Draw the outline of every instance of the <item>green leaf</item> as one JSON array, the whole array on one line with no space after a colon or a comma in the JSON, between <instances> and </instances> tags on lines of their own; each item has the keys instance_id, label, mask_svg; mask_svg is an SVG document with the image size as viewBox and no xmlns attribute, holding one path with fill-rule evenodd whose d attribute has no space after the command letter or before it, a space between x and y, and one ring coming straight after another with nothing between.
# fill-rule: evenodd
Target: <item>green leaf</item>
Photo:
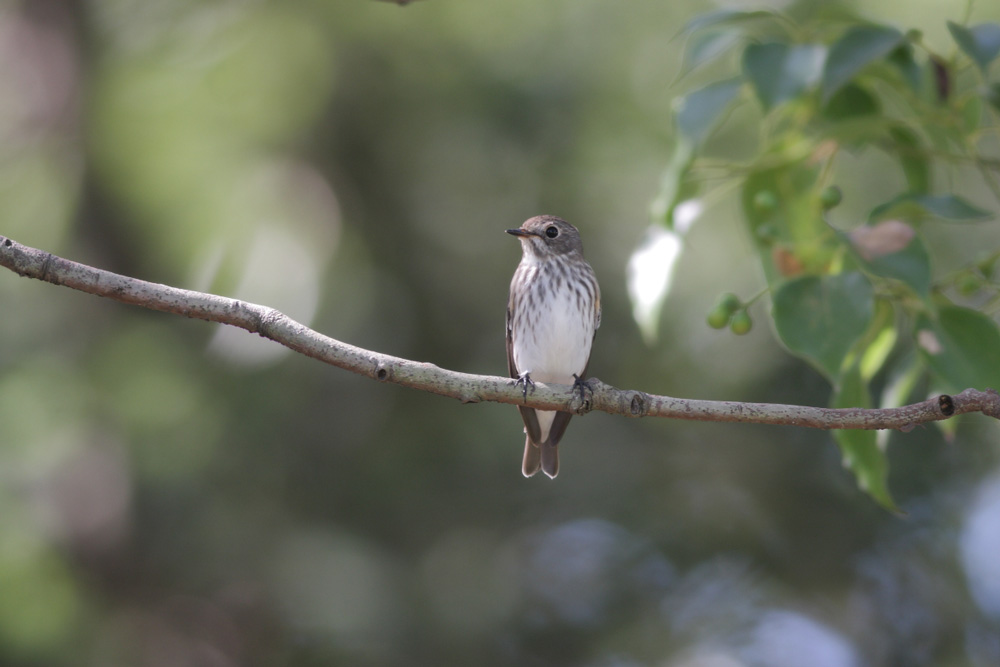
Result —
<instances>
[{"instance_id":1,"label":"green leaf","mask_svg":"<svg viewBox=\"0 0 1000 667\"><path fill-rule=\"evenodd\" d=\"M927 297L930 291L931 279L930 257L921 239L904 223L894 220L880 222L873 227L865 226L854 230L847 235L859 262L867 270L875 275L900 281L910 287L918 296ZM894 230L882 231L887 226L897 227L907 232L904 238L890 238L887 234L892 234Z\"/></svg>"},{"instance_id":2,"label":"green leaf","mask_svg":"<svg viewBox=\"0 0 1000 667\"><path fill-rule=\"evenodd\" d=\"M766 111L780 103L798 96L807 88L817 82L821 74L823 62L826 52L824 47L814 44L804 44L791 46L781 43L770 43L766 44L750 44L743 52L743 70L746 77L753 85L759 98Z\"/></svg>"},{"instance_id":3,"label":"green leaf","mask_svg":"<svg viewBox=\"0 0 1000 667\"><path fill-rule=\"evenodd\" d=\"M876 432L872 430L835 430L833 435L842 453L843 463L856 477L859 487L885 508L894 512L899 512L888 488L888 463L884 450L878 446ZM845 373L832 400L832 408L871 408L871 399L867 386L856 367Z\"/></svg>"},{"instance_id":4,"label":"green leaf","mask_svg":"<svg viewBox=\"0 0 1000 667\"><path fill-rule=\"evenodd\" d=\"M962 129L966 135L971 134L979 129L982 116L982 98L975 96L971 96L965 101L960 110L962 119Z\"/></svg>"},{"instance_id":5,"label":"green leaf","mask_svg":"<svg viewBox=\"0 0 1000 667\"><path fill-rule=\"evenodd\" d=\"M831 120L837 121L854 118L861 116L877 114L881 110L878 100L865 89L858 85L852 83L843 87L833 94L823 108L823 115Z\"/></svg>"},{"instance_id":6,"label":"green leaf","mask_svg":"<svg viewBox=\"0 0 1000 667\"><path fill-rule=\"evenodd\" d=\"M865 332L873 315L873 295L871 285L861 273L853 271L831 276L808 276L785 282L774 295L773 315L776 328L783 343L795 354L812 362L834 383L838 378L845 358L855 343Z\"/></svg>"},{"instance_id":7,"label":"green leaf","mask_svg":"<svg viewBox=\"0 0 1000 667\"><path fill-rule=\"evenodd\" d=\"M930 188L931 174L927 158L919 136L916 132L905 126L894 126L889 129L890 136L898 147L898 158L911 193L926 194Z\"/></svg>"},{"instance_id":8,"label":"green leaf","mask_svg":"<svg viewBox=\"0 0 1000 667\"><path fill-rule=\"evenodd\" d=\"M993 23L985 23L970 28L948 21L948 28L953 38L961 50L975 62L984 75L990 64L1000 53L1000 25Z\"/></svg>"},{"instance_id":9,"label":"green leaf","mask_svg":"<svg viewBox=\"0 0 1000 667\"><path fill-rule=\"evenodd\" d=\"M948 195L936 196L924 195L913 199L934 216L947 220L958 221L979 221L993 218L994 214L988 210L976 207L957 195Z\"/></svg>"},{"instance_id":10,"label":"green leaf","mask_svg":"<svg viewBox=\"0 0 1000 667\"><path fill-rule=\"evenodd\" d=\"M682 73L686 74L699 67L723 55L744 38L739 30L730 28L716 31L712 31L693 36L686 44Z\"/></svg>"},{"instance_id":11,"label":"green leaf","mask_svg":"<svg viewBox=\"0 0 1000 667\"><path fill-rule=\"evenodd\" d=\"M825 64L822 80L822 97L825 102L867 65L890 54L904 42L904 35L896 29L882 26L859 26L848 30L831 48Z\"/></svg>"},{"instance_id":12,"label":"green leaf","mask_svg":"<svg viewBox=\"0 0 1000 667\"><path fill-rule=\"evenodd\" d=\"M921 239L916 235L903 250L866 261L862 260L866 267L874 273L884 277L896 279L911 287L919 295L925 297L929 295L931 279L930 257Z\"/></svg>"},{"instance_id":13,"label":"green leaf","mask_svg":"<svg viewBox=\"0 0 1000 667\"><path fill-rule=\"evenodd\" d=\"M926 375L926 365L915 350L910 349L902 359L895 360L893 366L886 375L885 383L877 405L881 408L895 408L907 404L915 391L919 381ZM876 437L879 447L886 447L891 431L887 430L878 430ZM942 420L934 423L939 424L957 420Z\"/></svg>"},{"instance_id":14,"label":"green leaf","mask_svg":"<svg viewBox=\"0 0 1000 667\"><path fill-rule=\"evenodd\" d=\"M887 300L879 300L876 304L875 315L873 319L873 328L862 342L863 348L861 352L858 367L862 380L868 382L875 376L885 363L894 347L898 338L898 331L896 326L894 309Z\"/></svg>"},{"instance_id":15,"label":"green leaf","mask_svg":"<svg viewBox=\"0 0 1000 667\"><path fill-rule=\"evenodd\" d=\"M928 217L934 217L953 222L970 222L987 220L994 217L990 211L976 207L957 195L931 195L911 193L904 193L874 208L869 215L869 221L893 217L901 217L908 220L917 220Z\"/></svg>"},{"instance_id":16,"label":"green leaf","mask_svg":"<svg viewBox=\"0 0 1000 667\"><path fill-rule=\"evenodd\" d=\"M980 389L1000 387L1000 330L992 319L977 311L955 306L947 306L939 310L935 321L923 316L917 323L917 340L922 355L937 378L943 382L951 391L959 391L970 387Z\"/></svg>"},{"instance_id":17,"label":"green leaf","mask_svg":"<svg viewBox=\"0 0 1000 667\"><path fill-rule=\"evenodd\" d=\"M893 217L900 217L917 220L932 217L958 222L982 221L993 217L991 212L978 208L957 195L924 195L913 193L905 193L873 208L869 215L869 221Z\"/></svg>"},{"instance_id":18,"label":"green leaf","mask_svg":"<svg viewBox=\"0 0 1000 667\"><path fill-rule=\"evenodd\" d=\"M738 78L714 83L690 93L679 100L676 107L675 116L677 127L682 136L692 144L696 145L703 141L717 124L722 114L739 93L743 83Z\"/></svg>"},{"instance_id":19,"label":"green leaf","mask_svg":"<svg viewBox=\"0 0 1000 667\"><path fill-rule=\"evenodd\" d=\"M729 9L722 9L717 11L702 14L689 21L681 31L681 35L688 35L707 27L714 26L747 22L760 19L776 19L777 15L773 12L765 10L756 10L748 11Z\"/></svg>"},{"instance_id":20,"label":"green leaf","mask_svg":"<svg viewBox=\"0 0 1000 667\"><path fill-rule=\"evenodd\" d=\"M902 360L896 362L893 369L889 373L880 398L879 407L884 408L896 408L908 403L915 390L920 379L924 376L926 369L925 362L911 349ZM886 430L878 433L888 433Z\"/></svg>"},{"instance_id":21,"label":"green leaf","mask_svg":"<svg viewBox=\"0 0 1000 667\"><path fill-rule=\"evenodd\" d=\"M919 93L923 86L923 74L920 66L916 61L913 54L913 46L908 42L904 42L890 53L887 58L888 62L897 68L903 78L914 92Z\"/></svg>"}]
</instances>

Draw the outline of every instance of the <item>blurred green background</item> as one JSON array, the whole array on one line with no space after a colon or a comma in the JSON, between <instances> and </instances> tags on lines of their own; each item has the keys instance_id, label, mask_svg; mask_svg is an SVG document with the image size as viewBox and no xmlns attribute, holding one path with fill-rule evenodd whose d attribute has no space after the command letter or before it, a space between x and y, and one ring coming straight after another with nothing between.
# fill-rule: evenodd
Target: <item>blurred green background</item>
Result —
<instances>
[{"instance_id":1,"label":"blurred green background","mask_svg":"<svg viewBox=\"0 0 1000 667\"><path fill-rule=\"evenodd\" d=\"M663 665L692 667L1000 664L1000 478L996 425L984 418L964 417L950 442L933 427L890 438L891 489L907 516L890 515L857 489L828 433L786 428L625 419L596 413L572 421L558 480L521 477L522 422L510 405L471 405L371 381L312 361L242 331L123 306L0 271L0 663L14 665ZM654 346L642 341L625 292L625 265L642 238L671 144L670 105L699 75L676 82L683 44L673 37L687 21L720 5L704 2L549 0L379 2L334 0L10 0L0 3L0 233L26 244L128 275L273 306L323 333L366 348L473 373L504 375L503 308L520 248L503 230L539 213L559 214L578 226L603 288L604 315L589 371L613 385L693 398L827 404L830 388L815 371L782 351L764 324L743 338L708 329L703 317L723 289L750 295L764 285L732 197L722 197L689 234ZM926 0L915 2L805 2L789 11L852 14L924 31L927 41L950 53L945 21L965 18L967 2ZM845 214L896 191L874 164L844 175ZM754 118L735 117L723 131L725 157L746 157L756 150ZM968 245L1000 244L996 228L979 228L964 239ZM1000 8L975 4L972 21L1000 20Z\"/></svg>"}]
</instances>

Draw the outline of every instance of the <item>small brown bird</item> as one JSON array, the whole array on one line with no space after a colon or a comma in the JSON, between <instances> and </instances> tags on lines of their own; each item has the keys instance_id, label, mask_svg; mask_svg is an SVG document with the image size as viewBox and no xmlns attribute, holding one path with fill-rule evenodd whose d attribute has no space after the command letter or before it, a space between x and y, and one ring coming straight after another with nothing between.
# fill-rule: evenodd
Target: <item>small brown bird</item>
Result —
<instances>
[{"instance_id":1,"label":"small brown bird","mask_svg":"<svg viewBox=\"0 0 1000 667\"><path fill-rule=\"evenodd\" d=\"M593 269L585 260L579 232L574 226L555 216L537 216L526 221L520 228L505 230L521 240L522 258L511 281L506 320L506 344L509 374L524 386L525 395L534 380L550 383L579 385L585 376L594 338L601 321L600 290ZM519 406L526 438L522 472L528 478L541 469L551 478L555 478L559 469L558 446L572 415L566 412L544 411Z\"/></svg>"}]
</instances>

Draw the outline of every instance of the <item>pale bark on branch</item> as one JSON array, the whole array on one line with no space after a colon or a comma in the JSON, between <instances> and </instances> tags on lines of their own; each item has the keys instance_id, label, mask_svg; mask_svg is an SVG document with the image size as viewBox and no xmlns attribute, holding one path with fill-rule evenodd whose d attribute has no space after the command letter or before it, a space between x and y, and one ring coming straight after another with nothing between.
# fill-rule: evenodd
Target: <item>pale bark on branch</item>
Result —
<instances>
[{"instance_id":1,"label":"pale bark on branch","mask_svg":"<svg viewBox=\"0 0 1000 667\"><path fill-rule=\"evenodd\" d=\"M825 429L910 429L916 425L976 411L1000 419L1000 394L993 390L967 389L956 395L944 395L902 407L887 409L836 409L791 405L684 399L619 389L592 378L587 384L592 391L581 394L568 386L536 384L526 395L509 378L462 373L419 362L366 350L322 335L274 309L229 298L144 281L73 262L0 236L0 264L18 274L129 304L241 328L274 341L304 355L378 381L391 383L454 398L466 403L485 401L526 405L534 408L567 411L582 414L592 410L633 417L645 416L704 421L789 425ZM6 311L3 316L17 316Z\"/></svg>"}]
</instances>

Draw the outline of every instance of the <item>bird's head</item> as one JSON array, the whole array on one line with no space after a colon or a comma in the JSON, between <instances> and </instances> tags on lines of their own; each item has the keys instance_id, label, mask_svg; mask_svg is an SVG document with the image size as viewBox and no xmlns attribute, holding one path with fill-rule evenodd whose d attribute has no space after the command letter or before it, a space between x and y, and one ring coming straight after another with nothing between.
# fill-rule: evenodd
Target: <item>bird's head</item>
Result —
<instances>
[{"instance_id":1,"label":"bird's head","mask_svg":"<svg viewBox=\"0 0 1000 667\"><path fill-rule=\"evenodd\" d=\"M522 249L525 255L530 255L540 260L569 255L576 253L582 256L582 244L578 230L572 225L558 217L547 215L532 217L524 223L519 228L506 230L506 232L519 238L522 244Z\"/></svg>"}]
</instances>

